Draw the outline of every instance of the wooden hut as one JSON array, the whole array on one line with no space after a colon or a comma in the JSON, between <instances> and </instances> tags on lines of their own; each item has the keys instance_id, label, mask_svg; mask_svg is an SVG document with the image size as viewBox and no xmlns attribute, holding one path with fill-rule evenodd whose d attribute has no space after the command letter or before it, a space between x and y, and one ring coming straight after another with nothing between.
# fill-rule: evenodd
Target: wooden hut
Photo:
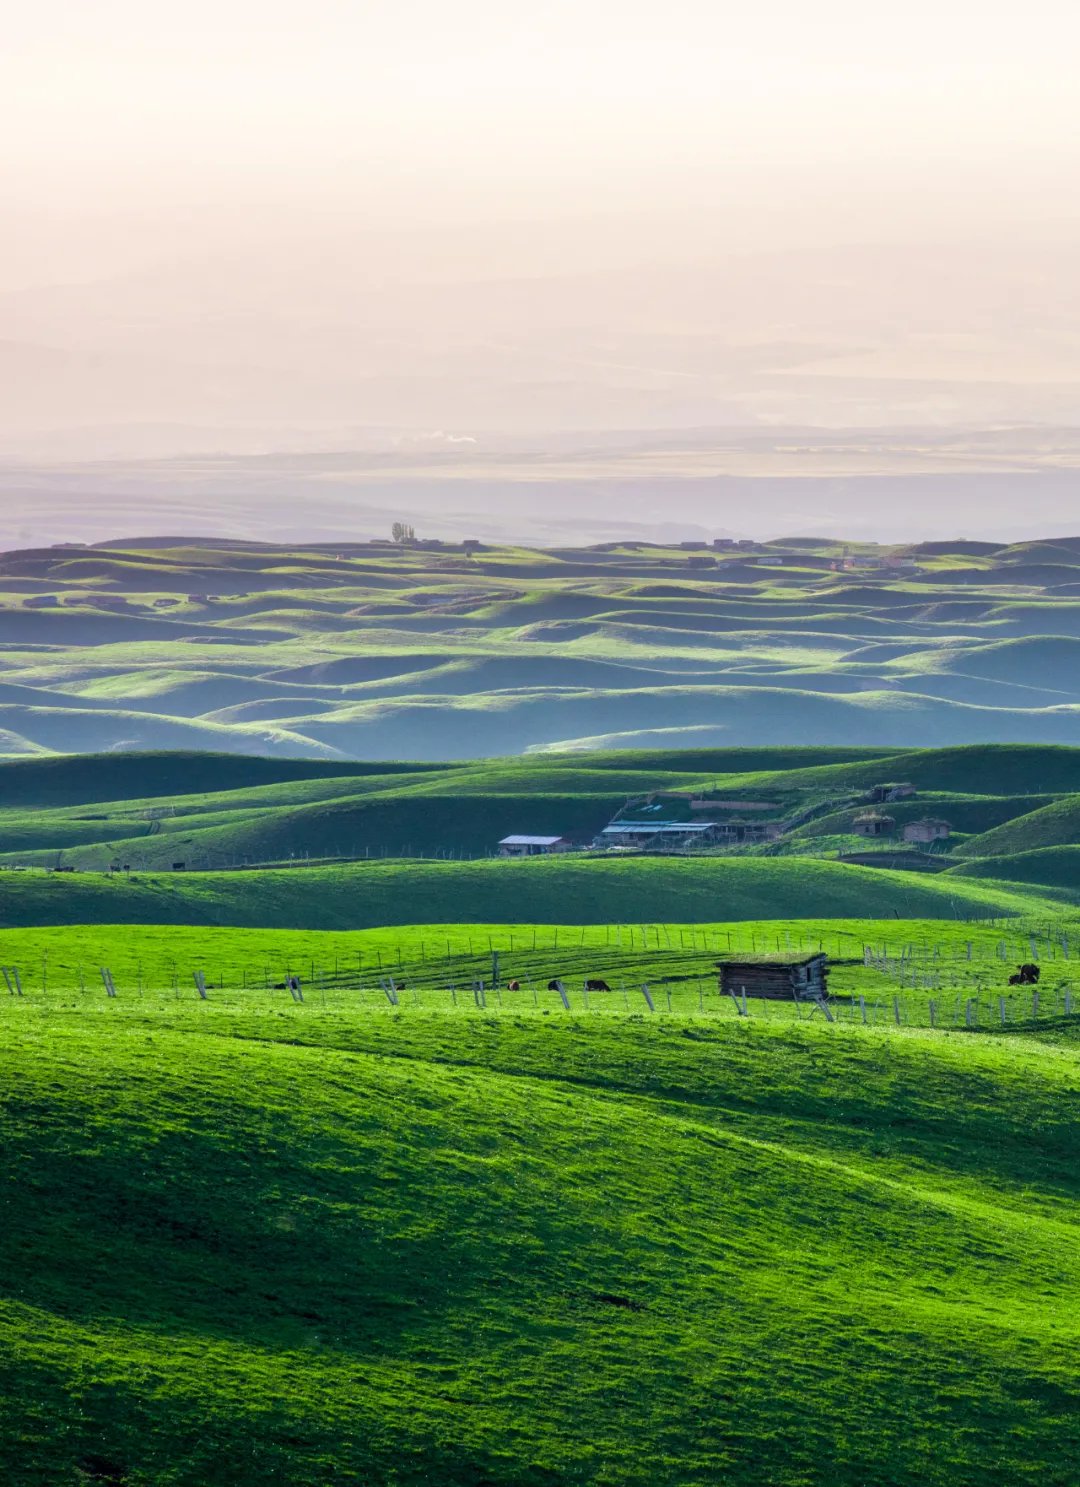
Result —
<instances>
[{"instance_id":1,"label":"wooden hut","mask_svg":"<svg viewBox=\"0 0 1080 1487\"><path fill-rule=\"evenodd\" d=\"M828 957L823 953L798 952L752 955L718 962L720 991L738 997L744 993L749 998L810 1000L815 1001L827 996Z\"/></svg>"},{"instance_id":2,"label":"wooden hut","mask_svg":"<svg viewBox=\"0 0 1080 1487\"><path fill-rule=\"evenodd\" d=\"M868 837L888 836L894 834L897 825L894 817L875 811L867 811L855 817L852 828L853 833Z\"/></svg>"}]
</instances>

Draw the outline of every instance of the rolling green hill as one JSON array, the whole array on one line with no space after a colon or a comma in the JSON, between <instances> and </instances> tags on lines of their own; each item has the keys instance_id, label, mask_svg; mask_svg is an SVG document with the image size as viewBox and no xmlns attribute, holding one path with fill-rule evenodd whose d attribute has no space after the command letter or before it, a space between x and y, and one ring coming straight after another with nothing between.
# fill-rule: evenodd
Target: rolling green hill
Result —
<instances>
[{"instance_id":1,"label":"rolling green hill","mask_svg":"<svg viewBox=\"0 0 1080 1487\"><path fill-rule=\"evenodd\" d=\"M1070 1242L1077 1211L1076 1050L1063 1044L731 1020L327 1015L310 1006L242 1015L207 1003L58 1008L48 1016L12 1000L0 1008L0 1138L6 1199L0 1234L1 1445L7 1480L21 1487L123 1482L128 1487L318 1487L345 1482L450 1487L644 1487L830 1483L830 1487L1069 1487L1080 1452L1080 1401L1075 1366L1080 1298Z\"/></svg>"},{"instance_id":2,"label":"rolling green hill","mask_svg":"<svg viewBox=\"0 0 1080 1487\"><path fill-rule=\"evenodd\" d=\"M301 928L360 928L387 924L454 923L480 919L492 923L714 922L719 919L889 917L979 918L1055 912L1045 901L994 885L799 858L582 858L563 856L519 861L434 862L405 860L247 872L88 874L9 873L3 876L0 925L107 923L277 925Z\"/></svg>"},{"instance_id":3,"label":"rolling green hill","mask_svg":"<svg viewBox=\"0 0 1080 1487\"><path fill-rule=\"evenodd\" d=\"M842 544L774 541L755 552L693 552L647 545L550 550L346 543L336 552L217 540L133 539L129 545L0 553L0 744L6 754L200 749L329 760L477 758L535 750L677 745L752 746L775 742L872 747L956 745L972 739L1068 744L1076 737L1080 692L1074 658L1080 639L1080 554L1064 539L1015 549L900 553L863 544L842 573Z\"/></svg>"},{"instance_id":4,"label":"rolling green hill","mask_svg":"<svg viewBox=\"0 0 1080 1487\"><path fill-rule=\"evenodd\" d=\"M838 854L900 847L899 829L928 815L948 820L953 835L935 848L935 865L1000 858L1042 846L1080 843L1080 749L1026 745L977 745L935 750L631 750L562 755L553 752L440 764L335 763L195 754L61 756L0 763L0 873L8 915L53 917L59 903L66 918L191 921L265 923L267 913L312 914L311 924L373 924L385 912L396 922L476 918L528 920L756 917L765 894L780 894L775 913L829 912L815 886ZM779 840L734 849L720 842L696 857L572 858L525 865L533 877L514 875L519 864L490 862L502 837L517 833L565 836L585 847L618 815L631 819L736 821L763 817L781 829ZM828 891L843 895L835 914L891 912L883 896L897 890L897 881L846 872L829 880ZM867 843L854 834L856 818L867 810L872 786L910 780L917 794L882 807L894 823L881 841ZM408 860L423 908L392 907L392 862ZM969 913L947 905L948 890L900 877L904 893L937 893L935 913ZM261 870L309 864L289 891ZM709 896L737 881L745 885L726 906ZM60 880L10 868L74 868ZM131 870L131 879L98 877L116 863ZM690 796L705 797L714 807L694 814ZM523 904L518 885L528 882L538 897ZM330 863L353 864L342 878ZM991 867L977 875L987 882L1000 872ZM648 906L653 892L661 894L662 908ZM892 865L921 867L916 856ZM426 858L434 876L414 865ZM1006 899L1016 890L1002 877Z\"/></svg>"},{"instance_id":5,"label":"rolling green hill","mask_svg":"<svg viewBox=\"0 0 1080 1487\"><path fill-rule=\"evenodd\" d=\"M1067 894L1071 901L1080 903L1080 841L1071 844L1017 851L1009 854L962 861L948 870L948 878L994 880L1003 884L1025 885L1028 889L1053 891L1057 894Z\"/></svg>"},{"instance_id":6,"label":"rolling green hill","mask_svg":"<svg viewBox=\"0 0 1080 1487\"><path fill-rule=\"evenodd\" d=\"M966 844L962 851L964 856L993 857L1080 842L1080 793L1052 802L979 835Z\"/></svg>"}]
</instances>

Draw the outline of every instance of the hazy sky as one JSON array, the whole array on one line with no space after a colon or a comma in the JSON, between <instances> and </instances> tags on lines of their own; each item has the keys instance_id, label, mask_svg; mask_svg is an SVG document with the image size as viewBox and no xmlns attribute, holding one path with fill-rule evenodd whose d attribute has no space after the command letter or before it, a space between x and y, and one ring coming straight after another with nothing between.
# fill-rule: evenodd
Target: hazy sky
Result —
<instances>
[{"instance_id":1,"label":"hazy sky","mask_svg":"<svg viewBox=\"0 0 1080 1487\"><path fill-rule=\"evenodd\" d=\"M983 222L1072 218L1080 157L1076 79L1080 50L1080 8L1071 0L662 0L365 0L37 0L7 7L0 64L1 190L13 230L0 235L0 288L79 277L237 247L269 231L291 236L337 223L375 222L384 229L500 221L610 221L596 230L597 251L630 252L616 224L645 217L639 251L676 253L687 226L742 247L770 242L931 235Z\"/></svg>"},{"instance_id":2,"label":"hazy sky","mask_svg":"<svg viewBox=\"0 0 1080 1487\"><path fill-rule=\"evenodd\" d=\"M1080 403L1080 104L1080 3L1066 0L541 0L40 0L8 6L0 52L0 201L0 451L159 451L309 447L321 429L490 431L816 425L848 427L1075 423Z\"/></svg>"}]
</instances>

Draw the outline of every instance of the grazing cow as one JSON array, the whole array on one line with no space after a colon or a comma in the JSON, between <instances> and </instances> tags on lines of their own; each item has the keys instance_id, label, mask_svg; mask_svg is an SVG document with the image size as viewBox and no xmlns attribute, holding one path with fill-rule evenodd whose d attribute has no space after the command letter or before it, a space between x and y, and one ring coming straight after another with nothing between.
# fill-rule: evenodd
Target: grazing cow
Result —
<instances>
[{"instance_id":1,"label":"grazing cow","mask_svg":"<svg viewBox=\"0 0 1080 1487\"><path fill-rule=\"evenodd\" d=\"M1009 978L1009 985L1034 985L1038 983L1042 969L1035 963L1024 963L1018 967L1018 972Z\"/></svg>"},{"instance_id":2,"label":"grazing cow","mask_svg":"<svg viewBox=\"0 0 1080 1487\"><path fill-rule=\"evenodd\" d=\"M585 981L584 988L586 992L610 992L611 989L607 982L598 978L590 978Z\"/></svg>"},{"instance_id":3,"label":"grazing cow","mask_svg":"<svg viewBox=\"0 0 1080 1487\"><path fill-rule=\"evenodd\" d=\"M558 991L560 987L559 979L554 979L548 982L547 989L550 991Z\"/></svg>"},{"instance_id":4,"label":"grazing cow","mask_svg":"<svg viewBox=\"0 0 1080 1487\"><path fill-rule=\"evenodd\" d=\"M520 980L514 979L507 982L507 991L520 991Z\"/></svg>"},{"instance_id":5,"label":"grazing cow","mask_svg":"<svg viewBox=\"0 0 1080 1487\"><path fill-rule=\"evenodd\" d=\"M1009 977L1009 985L1034 985L1038 983L1041 973L1039 965L1032 963L1024 963L1018 967L1018 972Z\"/></svg>"}]
</instances>

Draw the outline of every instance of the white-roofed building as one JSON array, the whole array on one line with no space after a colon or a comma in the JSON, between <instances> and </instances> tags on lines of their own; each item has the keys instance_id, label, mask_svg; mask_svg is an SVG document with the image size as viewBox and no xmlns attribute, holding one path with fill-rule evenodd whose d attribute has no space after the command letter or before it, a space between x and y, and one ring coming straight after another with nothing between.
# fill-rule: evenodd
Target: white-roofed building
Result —
<instances>
[{"instance_id":1,"label":"white-roofed building","mask_svg":"<svg viewBox=\"0 0 1080 1487\"><path fill-rule=\"evenodd\" d=\"M499 856L520 857L549 854L572 849L572 844L561 836L550 836L517 834L505 837L498 844Z\"/></svg>"}]
</instances>

